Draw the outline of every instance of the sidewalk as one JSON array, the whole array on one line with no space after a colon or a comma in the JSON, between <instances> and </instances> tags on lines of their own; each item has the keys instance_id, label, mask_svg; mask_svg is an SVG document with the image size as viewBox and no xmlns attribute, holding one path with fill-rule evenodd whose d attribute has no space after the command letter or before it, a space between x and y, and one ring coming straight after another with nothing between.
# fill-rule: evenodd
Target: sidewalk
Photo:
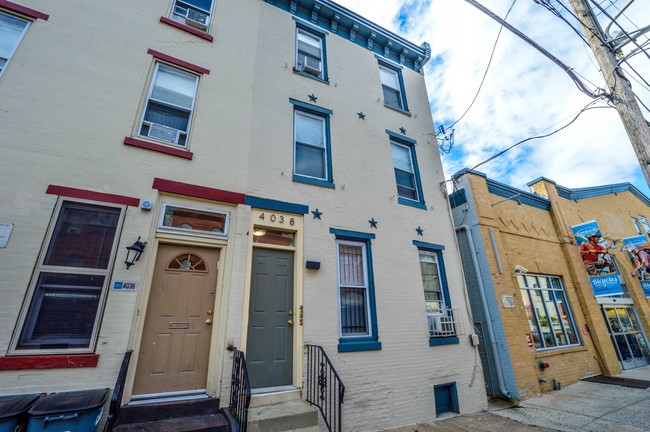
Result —
<instances>
[{"instance_id":1,"label":"sidewalk","mask_svg":"<svg viewBox=\"0 0 650 432\"><path fill-rule=\"evenodd\" d=\"M490 402L488 412L441 419L431 424L416 425L394 429L389 432L456 432L461 431L484 432L511 432L527 431L546 432L550 431L621 432L650 432L650 389L638 389L613 385L581 381L557 391L550 392L539 397L521 402L516 408L502 401ZM650 365L626 371L616 377L650 381Z\"/></svg>"}]
</instances>

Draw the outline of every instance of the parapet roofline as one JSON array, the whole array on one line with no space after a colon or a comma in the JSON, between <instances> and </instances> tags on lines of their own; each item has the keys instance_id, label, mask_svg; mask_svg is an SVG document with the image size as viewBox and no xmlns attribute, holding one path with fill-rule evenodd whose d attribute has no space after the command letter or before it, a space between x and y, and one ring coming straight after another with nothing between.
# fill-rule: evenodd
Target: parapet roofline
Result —
<instances>
[{"instance_id":1,"label":"parapet roofline","mask_svg":"<svg viewBox=\"0 0 650 432\"><path fill-rule=\"evenodd\" d=\"M284 10L327 31L342 37L394 62L402 65L419 73L423 73L423 67L431 59L431 49L429 44L424 42L420 47L405 39L345 8L330 0L266 0L266 2Z\"/></svg>"},{"instance_id":2,"label":"parapet roofline","mask_svg":"<svg viewBox=\"0 0 650 432\"><path fill-rule=\"evenodd\" d=\"M541 181L546 181L555 185L560 197L571 200L576 200L629 191L646 205L650 206L650 199L629 182L605 185L573 189L559 185L553 180L544 177L540 177L526 184L530 186Z\"/></svg>"}]
</instances>

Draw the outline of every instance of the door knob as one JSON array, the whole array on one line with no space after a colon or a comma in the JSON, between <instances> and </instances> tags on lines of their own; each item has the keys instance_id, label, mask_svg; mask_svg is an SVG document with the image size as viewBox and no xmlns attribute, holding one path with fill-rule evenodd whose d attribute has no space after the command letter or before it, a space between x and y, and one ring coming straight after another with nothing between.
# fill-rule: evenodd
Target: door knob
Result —
<instances>
[{"instance_id":1,"label":"door knob","mask_svg":"<svg viewBox=\"0 0 650 432\"><path fill-rule=\"evenodd\" d=\"M293 320L288 320L288 324L289 326L293 326Z\"/></svg>"},{"instance_id":2,"label":"door knob","mask_svg":"<svg viewBox=\"0 0 650 432\"><path fill-rule=\"evenodd\" d=\"M213 311L212 310L208 310L207 313L207 315L212 315Z\"/></svg>"},{"instance_id":3,"label":"door knob","mask_svg":"<svg viewBox=\"0 0 650 432\"><path fill-rule=\"evenodd\" d=\"M211 319L206 319L205 323L207 324L205 325L211 325L212 323Z\"/></svg>"}]
</instances>

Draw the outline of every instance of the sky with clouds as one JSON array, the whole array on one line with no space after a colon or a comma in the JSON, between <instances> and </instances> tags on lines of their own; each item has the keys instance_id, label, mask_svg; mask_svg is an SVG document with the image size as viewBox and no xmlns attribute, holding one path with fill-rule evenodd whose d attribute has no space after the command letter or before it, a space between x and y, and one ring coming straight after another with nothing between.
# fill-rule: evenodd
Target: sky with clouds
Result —
<instances>
[{"instance_id":1,"label":"sky with clouds","mask_svg":"<svg viewBox=\"0 0 650 432\"><path fill-rule=\"evenodd\" d=\"M504 28L499 38L490 67L480 93L469 111L454 127L454 145L450 152L442 156L447 178L462 168L471 168L517 142L533 136L550 133L571 121L592 99L581 92L565 72L528 44ZM489 61L500 25L464 0L336 0L336 2L417 44L427 41L432 46L432 60L424 68L430 103L435 124L449 126L461 117L475 96ZM640 171L636 157L616 110L599 101L595 107L582 113L574 123L552 136L524 143L477 169L495 180L526 190L526 183L541 176L554 180L557 184L571 188L578 188L625 182L629 182L650 197L650 191ZM573 69L590 89L606 88L593 54L571 27L534 0L478 0L502 19L508 12L507 21ZM642 52L630 58L630 62L641 78L625 65L624 70L641 102L650 107L650 59ZM650 0L634 0L617 21L628 31L650 25ZM612 16L631 0L597 0ZM551 0L552 4L570 21L575 22L558 0ZM605 28L609 21L601 13L599 17ZM641 107L646 119L650 119L650 112ZM637 42L648 42L648 33ZM623 51L628 53L634 46L629 44ZM560 1L569 8L568 0Z\"/></svg>"}]
</instances>

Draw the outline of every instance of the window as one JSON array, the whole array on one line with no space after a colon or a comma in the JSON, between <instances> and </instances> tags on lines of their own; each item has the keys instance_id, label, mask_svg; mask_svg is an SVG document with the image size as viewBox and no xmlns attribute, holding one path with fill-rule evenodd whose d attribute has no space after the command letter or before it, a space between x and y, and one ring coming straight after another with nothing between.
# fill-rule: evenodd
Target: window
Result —
<instances>
[{"instance_id":1,"label":"window","mask_svg":"<svg viewBox=\"0 0 650 432\"><path fill-rule=\"evenodd\" d=\"M16 49L24 35L30 22L10 15L0 12L0 77L14 54Z\"/></svg>"},{"instance_id":2,"label":"window","mask_svg":"<svg viewBox=\"0 0 650 432\"><path fill-rule=\"evenodd\" d=\"M158 225L158 230L171 232L220 237L227 237L228 231L229 217L229 213L219 212L209 210L185 207L179 207L165 204L162 209Z\"/></svg>"},{"instance_id":3,"label":"window","mask_svg":"<svg viewBox=\"0 0 650 432\"><path fill-rule=\"evenodd\" d=\"M172 9L171 19L178 22L198 29L206 32L210 23L210 18L212 7L212 0L175 0Z\"/></svg>"},{"instance_id":4,"label":"window","mask_svg":"<svg viewBox=\"0 0 650 432\"><path fill-rule=\"evenodd\" d=\"M57 208L57 218L51 229L38 263L34 278L30 305L23 317L22 327L15 345L15 351L28 353L34 350L65 351L87 352L92 350L96 336L103 303L115 253L119 229L122 221L122 208L103 206L64 200Z\"/></svg>"},{"instance_id":5,"label":"window","mask_svg":"<svg viewBox=\"0 0 650 432\"><path fill-rule=\"evenodd\" d=\"M385 106L402 111L408 112L408 108L404 91L404 87L401 69L380 60L379 65L380 78L382 87Z\"/></svg>"},{"instance_id":6,"label":"window","mask_svg":"<svg viewBox=\"0 0 650 432\"><path fill-rule=\"evenodd\" d=\"M323 80L327 80L326 72L325 53L325 35L311 29L307 30L306 26L299 24L296 33L296 62L295 71Z\"/></svg>"},{"instance_id":7,"label":"window","mask_svg":"<svg viewBox=\"0 0 650 432\"><path fill-rule=\"evenodd\" d=\"M527 274L517 276L520 289L535 347L539 349L553 348L570 346L579 344L578 335L572 315L566 297L565 290L559 277Z\"/></svg>"},{"instance_id":8,"label":"window","mask_svg":"<svg viewBox=\"0 0 650 432\"><path fill-rule=\"evenodd\" d=\"M445 246L413 240L414 245L418 248L420 271L424 292L425 308L427 317L429 340L431 346L447 344L456 344L460 341L457 336L460 332L460 323L456 321L459 315L451 306L442 253Z\"/></svg>"},{"instance_id":9,"label":"window","mask_svg":"<svg viewBox=\"0 0 650 432\"><path fill-rule=\"evenodd\" d=\"M640 220L643 227L645 231L645 233L650 233L650 223L649 223L647 218L643 216L639 216L639 220Z\"/></svg>"},{"instance_id":10,"label":"window","mask_svg":"<svg viewBox=\"0 0 650 432\"><path fill-rule=\"evenodd\" d=\"M415 141L400 136L394 133L387 131L391 137L391 150L395 177L397 186L398 202L404 204L426 209L423 199L417 164L417 160L414 147Z\"/></svg>"},{"instance_id":11,"label":"window","mask_svg":"<svg viewBox=\"0 0 650 432\"><path fill-rule=\"evenodd\" d=\"M198 83L198 76L161 64L157 62L140 128L139 135L151 138L184 147L187 147L187 136L189 131Z\"/></svg>"},{"instance_id":12,"label":"window","mask_svg":"<svg viewBox=\"0 0 650 432\"><path fill-rule=\"evenodd\" d=\"M639 234L643 234L643 232L639 223L638 219L634 218L636 217L631 217L632 221L633 224L638 233Z\"/></svg>"},{"instance_id":13,"label":"window","mask_svg":"<svg viewBox=\"0 0 650 432\"><path fill-rule=\"evenodd\" d=\"M378 340L377 331L377 326L370 240L374 238L374 234L360 233L349 231L330 229L330 233L336 234L337 270L339 301L339 352L370 350L381 350L381 344Z\"/></svg>"},{"instance_id":14,"label":"window","mask_svg":"<svg viewBox=\"0 0 650 432\"><path fill-rule=\"evenodd\" d=\"M297 101L291 100L294 105L294 159L293 180L326 187L334 188L331 171L329 120L331 111Z\"/></svg>"}]
</instances>

